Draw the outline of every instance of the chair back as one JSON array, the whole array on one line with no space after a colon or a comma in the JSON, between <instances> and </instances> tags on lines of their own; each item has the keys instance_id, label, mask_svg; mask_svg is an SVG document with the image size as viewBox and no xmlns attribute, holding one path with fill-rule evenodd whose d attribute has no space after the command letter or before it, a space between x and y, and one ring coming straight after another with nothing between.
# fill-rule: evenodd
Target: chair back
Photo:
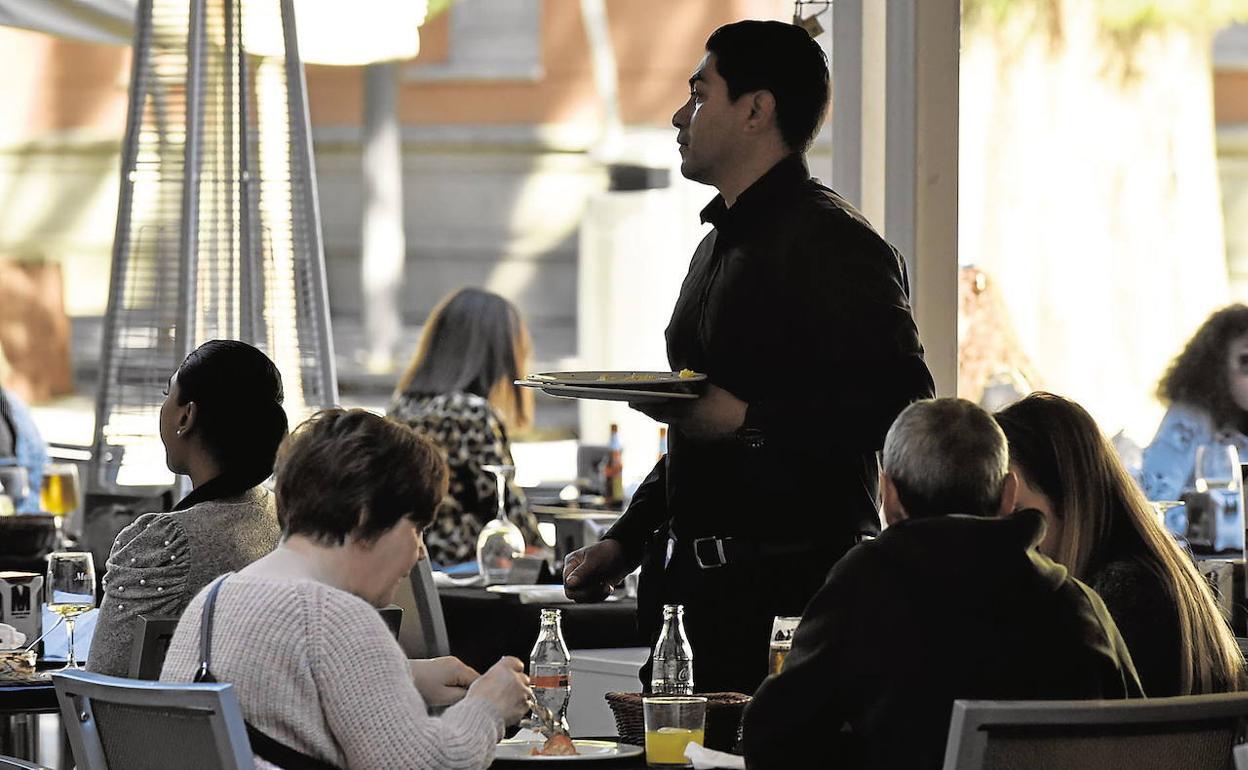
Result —
<instances>
[{"instance_id":1,"label":"chair back","mask_svg":"<svg viewBox=\"0 0 1248 770\"><path fill-rule=\"evenodd\" d=\"M1130 700L1096 701L955 701L944 762L944 770L994 770L1059 767L1068 770L1137 770L1141 768L1196 770L1227 770L1232 767L1232 750L1248 736L1248 693L1225 694Z\"/></svg>"},{"instance_id":2,"label":"chair back","mask_svg":"<svg viewBox=\"0 0 1248 770\"><path fill-rule=\"evenodd\" d=\"M177 618L157 618L140 615L136 627L135 639L136 643L133 648L128 672L131 679L154 681L159 679L165 658L179 621ZM399 636L402 623L403 611L401 607L393 604L377 610L395 638Z\"/></svg>"},{"instance_id":3,"label":"chair back","mask_svg":"<svg viewBox=\"0 0 1248 770\"><path fill-rule=\"evenodd\" d=\"M178 618L158 618L139 615L135 630L135 645L133 646L129 668L129 678L154 681L159 679L162 667L178 623Z\"/></svg>"},{"instance_id":4,"label":"chair back","mask_svg":"<svg viewBox=\"0 0 1248 770\"><path fill-rule=\"evenodd\" d=\"M379 608L378 612L381 616L383 621L387 626L393 636L398 639L400 635L402 627L403 609L399 606L395 604L390 604L385 607Z\"/></svg>"},{"instance_id":5,"label":"chair back","mask_svg":"<svg viewBox=\"0 0 1248 770\"><path fill-rule=\"evenodd\" d=\"M158 683L118 678L81 671L65 671L52 674L63 723L67 731L78 770L164 770L175 767L184 770L252 770L254 762L243 717L231 684Z\"/></svg>"},{"instance_id":6,"label":"chair back","mask_svg":"<svg viewBox=\"0 0 1248 770\"><path fill-rule=\"evenodd\" d=\"M34 764L20 759L8 756L0 756L0 770L50 770L42 765Z\"/></svg>"},{"instance_id":7,"label":"chair back","mask_svg":"<svg viewBox=\"0 0 1248 770\"><path fill-rule=\"evenodd\" d=\"M397 605L403 609L404 616L412 620L404 623L398 635L399 644L409 658L431 658L450 654L449 639L437 590L434 584L431 566L428 559L421 559L411 571L409 581L402 581L394 600Z\"/></svg>"}]
</instances>

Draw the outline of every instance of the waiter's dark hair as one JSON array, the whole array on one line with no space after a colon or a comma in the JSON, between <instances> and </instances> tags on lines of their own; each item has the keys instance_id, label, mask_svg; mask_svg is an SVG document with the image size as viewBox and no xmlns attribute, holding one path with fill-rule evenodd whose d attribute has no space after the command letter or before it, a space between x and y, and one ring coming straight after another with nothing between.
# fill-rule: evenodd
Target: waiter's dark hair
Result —
<instances>
[{"instance_id":1,"label":"waiter's dark hair","mask_svg":"<svg viewBox=\"0 0 1248 770\"><path fill-rule=\"evenodd\" d=\"M744 94L764 90L769 91L775 99L777 120L783 139L791 151L798 152L807 150L828 108L830 92L827 58L820 46L800 27L777 21L746 20L719 27L706 41L706 50L716 56L716 69L727 85L729 97L734 101Z\"/></svg>"},{"instance_id":2,"label":"waiter's dark hair","mask_svg":"<svg viewBox=\"0 0 1248 770\"><path fill-rule=\"evenodd\" d=\"M177 370L178 400L179 405L195 402L198 412L195 428L201 444L226 473L259 483L272 474L277 449L287 432L288 423L282 404L284 397L281 375L272 361L257 348L237 340L209 340L189 354Z\"/></svg>"},{"instance_id":3,"label":"waiter's dark hair","mask_svg":"<svg viewBox=\"0 0 1248 770\"><path fill-rule=\"evenodd\" d=\"M888 431L883 448L883 469L898 491L900 501L909 517L914 518L959 514L987 517L997 515L1009 469L1009 458L1006 438L1000 427L985 410L965 399L944 398L916 402L902 411Z\"/></svg>"},{"instance_id":4,"label":"waiter's dark hair","mask_svg":"<svg viewBox=\"0 0 1248 770\"><path fill-rule=\"evenodd\" d=\"M448 487L448 471L441 453L431 441L402 424L361 409L324 409L297 427L281 448L275 473L277 512L285 535L299 534L328 545L342 545L349 538L369 544L406 517L421 529L429 524Z\"/></svg>"}]
</instances>

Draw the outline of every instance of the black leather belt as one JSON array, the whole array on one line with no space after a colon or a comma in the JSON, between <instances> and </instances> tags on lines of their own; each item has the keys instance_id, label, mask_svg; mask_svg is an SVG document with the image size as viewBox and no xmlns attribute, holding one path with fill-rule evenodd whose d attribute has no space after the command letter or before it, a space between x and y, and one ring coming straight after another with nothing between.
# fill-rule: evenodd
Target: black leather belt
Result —
<instances>
[{"instance_id":1,"label":"black leather belt","mask_svg":"<svg viewBox=\"0 0 1248 770\"><path fill-rule=\"evenodd\" d=\"M692 540L692 550L698 566L703 569L711 569L733 564L764 559L781 558L824 549L828 543L816 543L808 541L799 543L761 543L734 537L703 537ZM850 537L848 548L875 537L871 533L856 533Z\"/></svg>"}]
</instances>

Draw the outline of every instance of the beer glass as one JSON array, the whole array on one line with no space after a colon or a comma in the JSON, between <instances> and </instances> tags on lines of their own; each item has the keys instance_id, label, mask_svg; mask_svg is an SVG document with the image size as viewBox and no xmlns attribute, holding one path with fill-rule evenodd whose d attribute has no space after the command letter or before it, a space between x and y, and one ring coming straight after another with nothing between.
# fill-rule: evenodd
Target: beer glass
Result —
<instances>
[{"instance_id":1,"label":"beer glass","mask_svg":"<svg viewBox=\"0 0 1248 770\"><path fill-rule=\"evenodd\" d=\"M769 675L779 674L782 669L792 646L792 638L801 620L801 617L793 617L775 616L773 623L769 648Z\"/></svg>"},{"instance_id":2,"label":"beer glass","mask_svg":"<svg viewBox=\"0 0 1248 770\"><path fill-rule=\"evenodd\" d=\"M95 576L92 553L88 552L54 552L48 556L47 591L49 611L63 618L66 623L68 642L66 669L75 669L79 666L75 658L74 627L76 617L95 607Z\"/></svg>"},{"instance_id":3,"label":"beer glass","mask_svg":"<svg viewBox=\"0 0 1248 770\"><path fill-rule=\"evenodd\" d=\"M77 512L81 501L80 486L77 466L71 463L55 463L45 466L40 493L41 510L53 515L57 530L58 546L62 543L62 530L65 518Z\"/></svg>"}]
</instances>

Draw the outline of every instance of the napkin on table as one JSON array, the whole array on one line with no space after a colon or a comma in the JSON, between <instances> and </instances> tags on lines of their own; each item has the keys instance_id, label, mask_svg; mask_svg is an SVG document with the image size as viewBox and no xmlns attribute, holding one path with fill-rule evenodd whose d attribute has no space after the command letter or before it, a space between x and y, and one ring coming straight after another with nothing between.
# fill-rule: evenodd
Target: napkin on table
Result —
<instances>
[{"instance_id":1,"label":"napkin on table","mask_svg":"<svg viewBox=\"0 0 1248 770\"><path fill-rule=\"evenodd\" d=\"M707 749L696 743L689 743L685 750L685 757L692 761L695 770L703 770L711 768L726 768L730 770L744 770L744 758L738 755Z\"/></svg>"}]
</instances>

